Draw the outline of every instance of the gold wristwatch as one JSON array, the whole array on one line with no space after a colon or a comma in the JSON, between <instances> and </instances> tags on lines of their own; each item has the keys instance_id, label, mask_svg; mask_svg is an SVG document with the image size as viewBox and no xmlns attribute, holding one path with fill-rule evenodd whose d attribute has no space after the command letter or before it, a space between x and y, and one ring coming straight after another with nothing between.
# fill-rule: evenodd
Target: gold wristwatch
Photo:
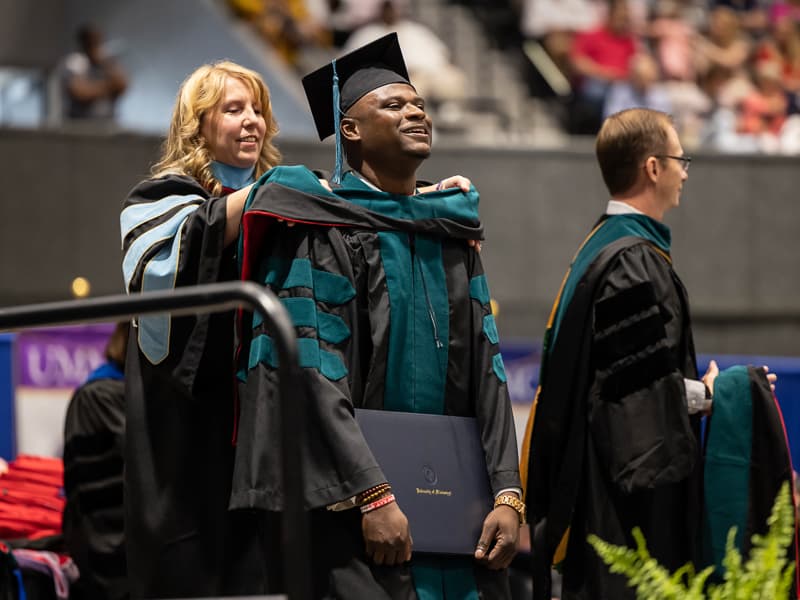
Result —
<instances>
[{"instance_id":1,"label":"gold wristwatch","mask_svg":"<svg viewBox=\"0 0 800 600\"><path fill-rule=\"evenodd\" d=\"M518 513L520 525L526 524L526 507L525 503L512 494L501 494L495 498L494 505L494 509L501 505L506 505L511 507Z\"/></svg>"}]
</instances>

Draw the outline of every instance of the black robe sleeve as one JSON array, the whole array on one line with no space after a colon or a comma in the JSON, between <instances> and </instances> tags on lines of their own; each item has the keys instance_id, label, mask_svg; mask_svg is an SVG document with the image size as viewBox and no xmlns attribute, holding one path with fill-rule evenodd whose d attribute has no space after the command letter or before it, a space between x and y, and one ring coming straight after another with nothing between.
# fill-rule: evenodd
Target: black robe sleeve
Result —
<instances>
[{"instance_id":1,"label":"black robe sleeve","mask_svg":"<svg viewBox=\"0 0 800 600\"><path fill-rule=\"evenodd\" d=\"M479 254L460 241L444 243L443 257L450 301L450 350L447 371L447 410L449 414L476 417L480 430L489 481L495 494L506 488L521 488L516 434L503 361L500 353L499 338L491 306L488 283Z\"/></svg>"},{"instance_id":2,"label":"black robe sleeve","mask_svg":"<svg viewBox=\"0 0 800 600\"><path fill-rule=\"evenodd\" d=\"M68 406L64 428L64 490L66 497L63 524L65 546L80 570L80 579L77 585L88 597L100 597L112 599L127 597L127 585L123 517L123 452L125 432L124 381L109 379L99 379L85 384L76 390Z\"/></svg>"},{"instance_id":3,"label":"black robe sleeve","mask_svg":"<svg viewBox=\"0 0 800 600\"><path fill-rule=\"evenodd\" d=\"M471 329L469 340L472 347L469 353L471 364L470 374L473 409L479 425L490 483L494 494L508 488L521 488L518 465L518 451L513 414L508 393L506 375L499 345L499 338L488 295L488 283L486 287L486 296L482 297L479 288L486 279L479 254L462 243L459 249L464 256L469 276L465 289L470 295L469 307L470 311L469 321ZM451 288L450 294L459 294L465 291ZM458 302L450 302L455 306Z\"/></svg>"},{"instance_id":4,"label":"black robe sleeve","mask_svg":"<svg viewBox=\"0 0 800 600\"><path fill-rule=\"evenodd\" d=\"M121 219L123 254L123 270L127 292L171 289L180 286L202 284L234 279L236 274L233 250L224 248L227 197L212 197L193 179L175 174L144 181L132 190L124 204ZM197 356L204 351L210 315L188 316L172 319L167 314L140 318L137 334L140 349L149 362L156 364L166 362L174 367L173 373L190 390L198 363Z\"/></svg>"},{"instance_id":5,"label":"black robe sleeve","mask_svg":"<svg viewBox=\"0 0 800 600\"><path fill-rule=\"evenodd\" d=\"M163 597L224 595L223 573L232 553L227 545L227 505L231 489L234 370L233 311L192 316L151 315L139 318L129 345L126 364L126 431L125 474L127 555L132 597ZM186 177L171 175L139 183L131 192L124 205L120 220L123 246L123 270L127 290L132 293L235 279L234 250L225 248L226 198L211 197L196 181Z\"/></svg>"},{"instance_id":6,"label":"black robe sleeve","mask_svg":"<svg viewBox=\"0 0 800 600\"><path fill-rule=\"evenodd\" d=\"M364 256L356 244L347 244L338 229L295 227L273 224L262 256L271 257L280 265L273 273L276 280L269 284L287 306L306 305L313 308L309 320L296 327L301 353L302 379L306 388L303 442L304 470L304 502L307 509L321 508L343 500L386 480L362 435L354 416L354 405L363 397L359 391L361 378L359 367L369 356L369 330L366 307L358 304L355 290L367 282L357 280L356 273L363 272ZM260 351L263 361L253 359L271 335L265 323L252 324L249 317L245 317L242 326L242 358L250 357L250 364L241 363L239 393L240 405L232 508L256 508L274 511L283 510L284 498L280 464L280 403L276 368L266 358L272 350ZM340 284L346 282L353 290L352 295L342 301L315 297L312 289L291 281L293 267L309 264L312 279L322 270ZM325 324L332 317L349 331L343 340L325 340ZM346 368L338 373L327 372L319 361L331 360ZM272 274L261 272L261 283ZM303 358L303 347L312 349Z\"/></svg>"},{"instance_id":7,"label":"black robe sleeve","mask_svg":"<svg viewBox=\"0 0 800 600\"><path fill-rule=\"evenodd\" d=\"M609 273L594 305L593 341L596 375L589 402L589 430L601 463L606 467L609 478L622 493L629 493L683 480L693 469L697 454L697 444L687 412L680 346L683 308L668 262L648 245L642 244L621 252Z\"/></svg>"},{"instance_id":8,"label":"black robe sleeve","mask_svg":"<svg viewBox=\"0 0 800 600\"><path fill-rule=\"evenodd\" d=\"M123 250L127 255L135 242L144 243L142 250L130 256L135 270L126 283L131 291L142 289L142 270L158 251L177 241L180 254L177 265L176 285L186 285L213 281L220 268L226 219L226 196L213 197L193 179L184 176L168 175L164 177L142 181L134 187L124 202L121 220L123 240ZM148 240L148 234L157 233Z\"/></svg>"}]
</instances>

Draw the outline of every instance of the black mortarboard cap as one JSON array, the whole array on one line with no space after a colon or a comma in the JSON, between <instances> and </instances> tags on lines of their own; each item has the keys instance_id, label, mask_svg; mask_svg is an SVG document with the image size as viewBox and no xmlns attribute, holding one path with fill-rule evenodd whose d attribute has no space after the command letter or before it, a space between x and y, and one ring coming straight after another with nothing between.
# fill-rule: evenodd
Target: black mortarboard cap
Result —
<instances>
[{"instance_id":1,"label":"black mortarboard cap","mask_svg":"<svg viewBox=\"0 0 800 600\"><path fill-rule=\"evenodd\" d=\"M394 83L405 83L410 85L408 74L396 33L391 33L352 51L304 77L302 81L318 134L321 140L332 134L337 134L336 148L337 163L333 178L338 184L337 177L341 178L341 141L339 137L338 125L341 115L366 94L380 87Z\"/></svg>"},{"instance_id":2,"label":"black mortarboard cap","mask_svg":"<svg viewBox=\"0 0 800 600\"><path fill-rule=\"evenodd\" d=\"M343 113L368 92L391 83L409 83L408 72L402 54L396 33L391 33L363 46L308 74L302 80L305 91L318 133L321 140L334 133L334 118L333 89L334 67L339 80L339 108Z\"/></svg>"}]
</instances>

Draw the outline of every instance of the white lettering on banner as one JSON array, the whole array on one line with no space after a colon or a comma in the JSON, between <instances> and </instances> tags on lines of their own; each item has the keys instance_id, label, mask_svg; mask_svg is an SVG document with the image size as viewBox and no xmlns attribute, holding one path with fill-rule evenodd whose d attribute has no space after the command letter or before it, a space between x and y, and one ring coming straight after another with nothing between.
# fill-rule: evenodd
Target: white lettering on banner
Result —
<instances>
[{"instance_id":1,"label":"white lettering on banner","mask_svg":"<svg viewBox=\"0 0 800 600\"><path fill-rule=\"evenodd\" d=\"M42 387L76 386L81 384L95 368L104 362L103 354L98 349L90 347L77 347L71 350L67 347L56 344L45 345L43 353L40 346L32 345L27 348L27 355L23 364L27 365L27 376L34 385Z\"/></svg>"}]
</instances>

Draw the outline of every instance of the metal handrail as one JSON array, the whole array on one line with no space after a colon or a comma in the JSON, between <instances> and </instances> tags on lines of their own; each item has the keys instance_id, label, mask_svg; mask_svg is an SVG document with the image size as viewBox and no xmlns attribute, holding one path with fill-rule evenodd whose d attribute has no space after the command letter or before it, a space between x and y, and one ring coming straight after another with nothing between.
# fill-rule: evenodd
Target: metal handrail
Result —
<instances>
[{"instance_id":1,"label":"metal handrail","mask_svg":"<svg viewBox=\"0 0 800 600\"><path fill-rule=\"evenodd\" d=\"M223 282L129 295L122 294L88 299L44 303L0 309L0 331L13 331L35 327L118 320L149 314L167 312L178 315L218 312L243 306L259 312L274 329L274 340L278 356L279 390L281 399L282 457L282 475L285 497L283 517L284 541L283 554L286 591L291 600L306 600L310 598L310 578L304 567L309 566L308 520L303 507L302 476L302 446L297 439L301 436L305 404L305 389L300 378L297 340L291 319L280 301L270 290L251 282Z\"/></svg>"}]
</instances>

